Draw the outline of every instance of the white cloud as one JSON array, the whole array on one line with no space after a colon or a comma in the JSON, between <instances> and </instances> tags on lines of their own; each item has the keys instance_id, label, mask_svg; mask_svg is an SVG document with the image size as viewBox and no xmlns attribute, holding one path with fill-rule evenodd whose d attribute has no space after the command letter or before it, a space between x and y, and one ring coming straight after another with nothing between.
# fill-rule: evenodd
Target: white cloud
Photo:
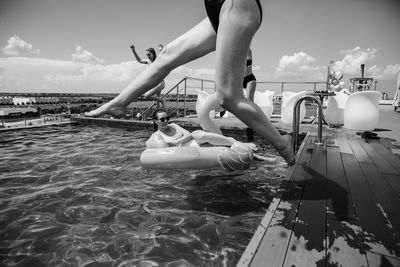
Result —
<instances>
[{"instance_id":1,"label":"white cloud","mask_svg":"<svg viewBox=\"0 0 400 267\"><path fill-rule=\"evenodd\" d=\"M7 40L7 45L2 49L3 53L7 56L18 56L25 55L23 56L32 55L36 55L40 54L40 50L38 49L33 49L33 45L26 42L16 35L14 35Z\"/></svg>"},{"instance_id":2,"label":"white cloud","mask_svg":"<svg viewBox=\"0 0 400 267\"><path fill-rule=\"evenodd\" d=\"M276 66L274 76L276 79L287 80L291 80L296 79L304 81L309 80L324 80L324 72L326 67L312 65L316 62L315 58L303 52L299 52L292 55L293 56L286 55L282 56L277 67Z\"/></svg>"},{"instance_id":3,"label":"white cloud","mask_svg":"<svg viewBox=\"0 0 400 267\"><path fill-rule=\"evenodd\" d=\"M374 48L370 48L364 49L358 47L348 50L342 50L341 53L345 55L342 60L335 62L333 67L335 71L339 71L351 75L361 75L360 68L360 64L365 64L370 61L374 59L379 49Z\"/></svg>"},{"instance_id":4,"label":"white cloud","mask_svg":"<svg viewBox=\"0 0 400 267\"><path fill-rule=\"evenodd\" d=\"M97 57L87 50L83 49L82 47L78 45L75 50L75 51L72 55L72 59L75 61L77 61L89 63L104 63L104 60L101 59Z\"/></svg>"},{"instance_id":5,"label":"white cloud","mask_svg":"<svg viewBox=\"0 0 400 267\"><path fill-rule=\"evenodd\" d=\"M400 64L397 64L393 65L387 65L383 71L378 67L379 66L374 65L368 68L367 72L369 76L379 80L392 80L397 78L400 72Z\"/></svg>"},{"instance_id":6,"label":"white cloud","mask_svg":"<svg viewBox=\"0 0 400 267\"><path fill-rule=\"evenodd\" d=\"M0 79L0 91L11 91L58 92L120 92L123 88L143 71L147 67L142 64L132 61L106 65L71 61L54 60L39 58L17 57L9 57L7 58L0 58L0 69L3 69ZM187 76L213 79L214 74L214 70L210 69L192 69L185 66L181 66L170 73L165 80L166 84L166 89L169 89L182 79Z\"/></svg>"},{"instance_id":7,"label":"white cloud","mask_svg":"<svg viewBox=\"0 0 400 267\"><path fill-rule=\"evenodd\" d=\"M96 64L82 63L79 69L73 73L68 73L46 74L44 77L46 81L90 81L88 80L97 81L122 82L127 82L140 73L144 69L135 62L123 62L118 64L104 65Z\"/></svg>"},{"instance_id":8,"label":"white cloud","mask_svg":"<svg viewBox=\"0 0 400 267\"><path fill-rule=\"evenodd\" d=\"M339 71L348 76L353 77L357 76L361 76L361 64L366 64L365 76L374 78L380 80L390 80L395 79L400 71L400 64L388 65L382 70L379 66L375 65L369 66L367 64L368 62L372 62L378 53L378 49L372 48L363 49L359 47L355 47L357 48L346 50L342 50L341 52L345 56L340 60L335 62L333 67L335 71Z\"/></svg>"},{"instance_id":9,"label":"white cloud","mask_svg":"<svg viewBox=\"0 0 400 267\"><path fill-rule=\"evenodd\" d=\"M293 56L283 55L279 63L279 69L284 69L296 67L296 68L303 65L307 65L311 63L315 62L315 58L312 57L303 52L298 52L300 53L294 53L294 55Z\"/></svg>"},{"instance_id":10,"label":"white cloud","mask_svg":"<svg viewBox=\"0 0 400 267\"><path fill-rule=\"evenodd\" d=\"M400 70L400 64L396 64L394 65L387 65L382 73L375 78L380 79L387 80L391 79L395 79L398 77Z\"/></svg>"}]
</instances>

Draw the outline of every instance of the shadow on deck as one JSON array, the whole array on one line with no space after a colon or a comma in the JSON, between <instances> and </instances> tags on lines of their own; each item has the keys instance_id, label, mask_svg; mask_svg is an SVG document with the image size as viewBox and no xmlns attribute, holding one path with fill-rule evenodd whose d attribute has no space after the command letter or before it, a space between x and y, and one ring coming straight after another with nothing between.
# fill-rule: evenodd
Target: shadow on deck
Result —
<instances>
[{"instance_id":1,"label":"shadow on deck","mask_svg":"<svg viewBox=\"0 0 400 267\"><path fill-rule=\"evenodd\" d=\"M315 145L315 135L310 133L304 141L298 153L298 159L288 180L283 184L281 198L273 200L265 216L241 258L237 266L396 266L400 266L400 160L395 156L377 140L365 140L353 133L338 129L325 134L324 145Z\"/></svg>"}]
</instances>

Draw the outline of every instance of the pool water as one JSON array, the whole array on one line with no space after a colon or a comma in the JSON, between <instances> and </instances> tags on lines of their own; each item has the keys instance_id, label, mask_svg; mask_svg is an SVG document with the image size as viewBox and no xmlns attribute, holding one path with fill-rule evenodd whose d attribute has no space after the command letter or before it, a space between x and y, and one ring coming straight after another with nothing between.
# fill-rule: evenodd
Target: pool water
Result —
<instances>
[{"instance_id":1,"label":"pool water","mask_svg":"<svg viewBox=\"0 0 400 267\"><path fill-rule=\"evenodd\" d=\"M151 131L133 131L108 127L68 125L64 126L1 132L0 140L0 266L235 266L263 216L272 198L276 195L285 171L282 158L272 166L259 162L249 170L237 173L228 173L222 170L172 171L150 170L140 167L139 156ZM274 150L263 144L266 155L275 155Z\"/></svg>"}]
</instances>

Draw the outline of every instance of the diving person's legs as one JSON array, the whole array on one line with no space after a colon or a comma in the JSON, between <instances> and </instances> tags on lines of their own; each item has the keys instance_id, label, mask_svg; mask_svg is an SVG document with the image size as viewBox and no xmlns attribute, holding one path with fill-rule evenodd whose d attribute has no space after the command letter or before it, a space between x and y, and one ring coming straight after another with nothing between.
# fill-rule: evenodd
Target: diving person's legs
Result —
<instances>
[{"instance_id":1,"label":"diving person's legs","mask_svg":"<svg viewBox=\"0 0 400 267\"><path fill-rule=\"evenodd\" d=\"M155 61L148 67L136 78L114 99L93 111L86 113L86 116L97 117L106 114L110 114L116 117L120 117L124 114L127 105L158 84L174 69L179 66L205 55L215 50L216 34L208 18L206 18L190 30L179 37L167 45L160 53Z\"/></svg>"},{"instance_id":2,"label":"diving person's legs","mask_svg":"<svg viewBox=\"0 0 400 267\"><path fill-rule=\"evenodd\" d=\"M269 140L289 165L295 164L295 157L288 139L281 136L281 135L271 123L259 107L250 100L244 97L242 90L243 75L247 53L253 37L259 26L260 18L260 13L257 5L254 0L226 0L221 10L220 19L216 47L216 83L217 93L221 105L255 131L263 138Z\"/></svg>"}]
</instances>

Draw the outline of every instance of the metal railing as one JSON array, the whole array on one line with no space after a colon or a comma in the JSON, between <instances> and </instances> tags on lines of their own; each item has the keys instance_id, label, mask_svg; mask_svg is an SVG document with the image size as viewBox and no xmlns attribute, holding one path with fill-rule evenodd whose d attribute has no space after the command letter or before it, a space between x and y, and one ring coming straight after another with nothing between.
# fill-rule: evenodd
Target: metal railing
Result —
<instances>
[{"instance_id":1,"label":"metal railing","mask_svg":"<svg viewBox=\"0 0 400 267\"><path fill-rule=\"evenodd\" d=\"M281 85L277 87L277 90L272 90L275 91L280 91L280 95L281 94L286 90L288 86L292 86L295 85L297 90L299 86L299 84L308 85L312 85L312 89L314 92L317 91L322 91L327 90L327 82L325 81L313 81L297 82L278 81L274 82L257 82L257 86L258 90L260 88L265 89L263 88L264 86L262 85ZM270 90L272 89L270 88L264 88Z\"/></svg>"},{"instance_id":2,"label":"metal railing","mask_svg":"<svg viewBox=\"0 0 400 267\"><path fill-rule=\"evenodd\" d=\"M215 83L213 80L201 79L190 77L185 77L168 90L165 94L160 97L167 102L175 102L175 110L178 117L180 114L180 109L184 118L187 114L188 107L187 104L189 100L196 100L198 99L189 99L188 89L193 88L202 90L206 90L210 89L215 91ZM153 103L147 108L142 112L141 117L136 119L146 120L150 113L155 110L156 103ZM191 86L187 83L191 81L199 82L198 86ZM212 87L207 87L205 83L212 83ZM181 106L183 101L183 108Z\"/></svg>"},{"instance_id":3,"label":"metal railing","mask_svg":"<svg viewBox=\"0 0 400 267\"><path fill-rule=\"evenodd\" d=\"M187 116L188 108L188 101L194 101L198 98L191 98L195 94L187 94L191 89L208 90L214 92L216 89L215 81L211 80L189 77L184 77L166 92L161 98L165 100L165 102L175 102L175 110L177 117L182 115L183 117ZM290 90L297 91L302 89L306 89L310 91L326 90L327 82L325 81L316 81L294 82L279 81L275 82L257 82L257 90L269 90L277 92L275 97L279 98L283 91ZM141 113L141 117L136 119L146 120L151 112L155 110L156 103L153 103L142 112ZM291 89L292 86L296 88ZM197 84L193 84L194 81ZM304 88L301 88L302 84ZM278 87L272 85L277 85Z\"/></svg>"},{"instance_id":4,"label":"metal railing","mask_svg":"<svg viewBox=\"0 0 400 267\"><path fill-rule=\"evenodd\" d=\"M318 134L316 144L320 145L323 144L322 139L322 131L323 113L323 109L321 101L317 98L313 96L307 96L307 95L302 97L297 100L294 106L293 113L293 125L292 129L293 135L293 149L294 153L296 153L298 148L299 126L300 122L300 107L301 103L305 100L314 101L318 106L318 115L317 113L318 121L318 131L317 129Z\"/></svg>"}]
</instances>

